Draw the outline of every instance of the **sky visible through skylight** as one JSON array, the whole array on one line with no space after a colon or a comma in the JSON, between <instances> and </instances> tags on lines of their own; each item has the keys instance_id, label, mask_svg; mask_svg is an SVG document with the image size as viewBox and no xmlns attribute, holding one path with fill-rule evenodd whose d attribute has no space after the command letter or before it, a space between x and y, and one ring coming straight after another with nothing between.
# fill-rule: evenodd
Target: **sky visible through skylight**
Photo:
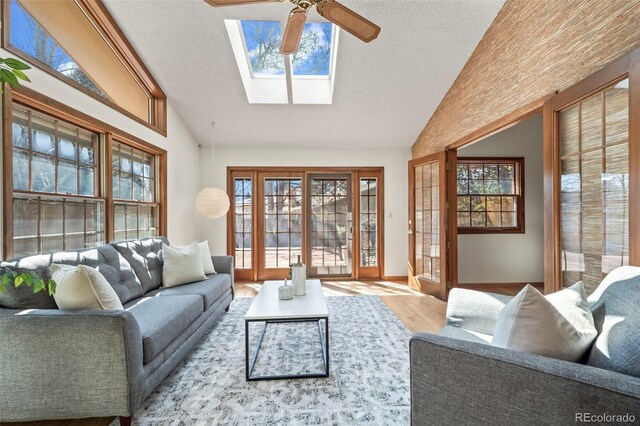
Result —
<instances>
[{"instance_id":1,"label":"sky visible through skylight","mask_svg":"<svg viewBox=\"0 0 640 426\"><path fill-rule=\"evenodd\" d=\"M245 41L248 56L253 72L254 77L284 77L284 58L279 52L282 35L279 21L267 21L241 20L241 25ZM307 22L305 26L298 51L292 58L293 76L313 76L328 77L330 72L332 41L332 23L323 23Z\"/></svg>"}]
</instances>

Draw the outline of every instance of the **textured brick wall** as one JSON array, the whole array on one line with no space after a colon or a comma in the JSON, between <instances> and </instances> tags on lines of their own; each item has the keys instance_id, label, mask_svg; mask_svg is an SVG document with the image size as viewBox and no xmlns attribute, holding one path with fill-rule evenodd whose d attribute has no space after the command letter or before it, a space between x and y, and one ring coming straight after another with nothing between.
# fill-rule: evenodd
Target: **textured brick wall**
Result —
<instances>
[{"instance_id":1,"label":"textured brick wall","mask_svg":"<svg viewBox=\"0 0 640 426\"><path fill-rule=\"evenodd\" d=\"M414 158L442 150L445 146L506 115L557 90L561 90L583 79L618 57L640 45L640 0L507 0L502 9L419 137L413 147Z\"/></svg>"}]
</instances>

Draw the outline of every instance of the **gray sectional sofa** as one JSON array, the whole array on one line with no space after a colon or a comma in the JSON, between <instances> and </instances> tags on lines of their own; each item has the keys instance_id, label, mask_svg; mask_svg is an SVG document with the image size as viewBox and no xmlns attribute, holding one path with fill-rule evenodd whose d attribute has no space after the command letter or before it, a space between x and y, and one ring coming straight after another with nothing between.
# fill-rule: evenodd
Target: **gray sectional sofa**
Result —
<instances>
[{"instance_id":1,"label":"gray sectional sofa","mask_svg":"<svg viewBox=\"0 0 640 426\"><path fill-rule=\"evenodd\" d=\"M612 271L588 299L599 335L582 361L577 363L491 346L490 342L498 314L511 297L462 289L452 289L447 307L446 326L439 335L420 333L414 335L410 343L411 373L411 424L416 425L516 425L552 425L586 423L611 424L636 424L640 419L640 268L625 266Z\"/></svg>"},{"instance_id":2,"label":"gray sectional sofa","mask_svg":"<svg viewBox=\"0 0 640 426\"><path fill-rule=\"evenodd\" d=\"M48 279L48 267L51 263L84 264L97 268L111 284L124 306L125 311L58 310L54 300L43 292L33 295L31 289L24 286L0 297L0 422L116 416L120 416L121 424L130 424L130 417L145 399L176 366L228 308L234 296L233 259L229 256L214 256L213 261L217 274L209 275L207 280L166 289L162 288L162 264L158 254L165 237L112 243L95 248L28 257L2 263L18 269L36 270L39 275Z\"/></svg>"}]
</instances>

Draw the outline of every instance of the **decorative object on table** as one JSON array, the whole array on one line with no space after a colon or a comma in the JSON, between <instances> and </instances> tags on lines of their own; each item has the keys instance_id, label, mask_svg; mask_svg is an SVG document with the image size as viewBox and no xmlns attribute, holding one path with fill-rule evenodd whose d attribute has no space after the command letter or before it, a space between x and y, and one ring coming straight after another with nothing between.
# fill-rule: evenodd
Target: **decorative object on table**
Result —
<instances>
[{"instance_id":1,"label":"decorative object on table","mask_svg":"<svg viewBox=\"0 0 640 426\"><path fill-rule=\"evenodd\" d=\"M306 294L306 265L301 262L301 257L302 256L298 255L297 263L291 264L292 278L292 283L294 291L294 296L301 296Z\"/></svg>"},{"instance_id":2,"label":"decorative object on table","mask_svg":"<svg viewBox=\"0 0 640 426\"><path fill-rule=\"evenodd\" d=\"M289 283L287 279L284 280L284 285L280 286L278 289L278 295L280 300L289 300L293 299L294 293L293 287Z\"/></svg>"}]
</instances>

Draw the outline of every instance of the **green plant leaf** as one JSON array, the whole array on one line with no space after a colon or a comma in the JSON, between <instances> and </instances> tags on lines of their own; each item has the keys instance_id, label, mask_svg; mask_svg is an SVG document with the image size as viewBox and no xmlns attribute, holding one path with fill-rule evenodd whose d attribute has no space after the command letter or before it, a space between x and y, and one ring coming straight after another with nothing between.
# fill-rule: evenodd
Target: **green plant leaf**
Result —
<instances>
[{"instance_id":1,"label":"green plant leaf","mask_svg":"<svg viewBox=\"0 0 640 426\"><path fill-rule=\"evenodd\" d=\"M24 274L23 277L26 285L30 287L33 282L33 276L30 274Z\"/></svg>"},{"instance_id":2,"label":"green plant leaf","mask_svg":"<svg viewBox=\"0 0 640 426\"><path fill-rule=\"evenodd\" d=\"M19 70L13 70L13 74L19 79L29 82L31 82L31 81L27 75L23 72Z\"/></svg>"},{"instance_id":3,"label":"green plant leaf","mask_svg":"<svg viewBox=\"0 0 640 426\"><path fill-rule=\"evenodd\" d=\"M14 88L19 86L19 84L18 80L14 74L10 70L4 69L0 69L0 81L3 81L8 83Z\"/></svg>"},{"instance_id":4,"label":"green plant leaf","mask_svg":"<svg viewBox=\"0 0 640 426\"><path fill-rule=\"evenodd\" d=\"M12 58L5 58L3 62L8 66L15 70L26 70L31 68L30 66L19 60Z\"/></svg>"},{"instance_id":5,"label":"green plant leaf","mask_svg":"<svg viewBox=\"0 0 640 426\"><path fill-rule=\"evenodd\" d=\"M1 280L2 284L6 286L7 285L10 283L10 279L8 274L6 273L2 275L2 279Z\"/></svg>"},{"instance_id":6,"label":"green plant leaf","mask_svg":"<svg viewBox=\"0 0 640 426\"><path fill-rule=\"evenodd\" d=\"M15 287L19 287L24 281L24 278L20 275L21 276L17 276L14 280Z\"/></svg>"},{"instance_id":7,"label":"green plant leaf","mask_svg":"<svg viewBox=\"0 0 640 426\"><path fill-rule=\"evenodd\" d=\"M49 296L53 296L55 293L57 288L57 284L56 283L53 279L49 279L48 282L48 286Z\"/></svg>"},{"instance_id":8,"label":"green plant leaf","mask_svg":"<svg viewBox=\"0 0 640 426\"><path fill-rule=\"evenodd\" d=\"M40 291L45 289L46 286L43 280L39 279L34 285L34 294L40 292Z\"/></svg>"}]
</instances>

